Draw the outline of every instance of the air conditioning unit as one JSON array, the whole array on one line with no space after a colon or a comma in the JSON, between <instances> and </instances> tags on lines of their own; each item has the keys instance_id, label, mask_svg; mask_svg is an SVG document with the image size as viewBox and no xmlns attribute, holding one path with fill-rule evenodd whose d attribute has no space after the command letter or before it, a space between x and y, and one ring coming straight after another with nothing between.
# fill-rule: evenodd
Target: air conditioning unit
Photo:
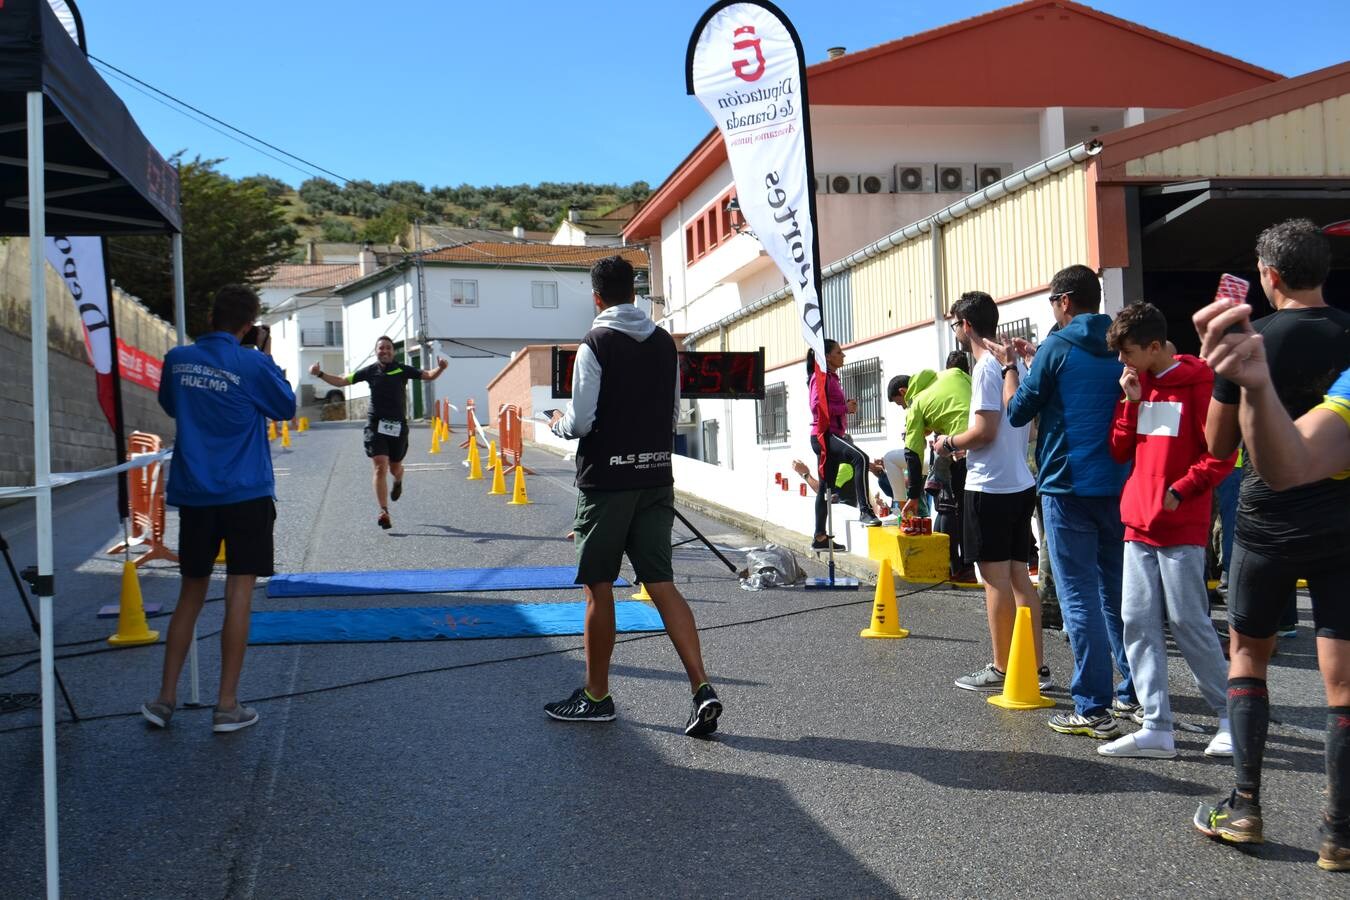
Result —
<instances>
[{"instance_id":1,"label":"air conditioning unit","mask_svg":"<svg viewBox=\"0 0 1350 900\"><path fill-rule=\"evenodd\" d=\"M829 193L829 175L816 174L814 177L813 192L819 194L824 194Z\"/></svg>"},{"instance_id":2,"label":"air conditioning unit","mask_svg":"<svg viewBox=\"0 0 1350 900\"><path fill-rule=\"evenodd\" d=\"M851 194L858 193L860 177L855 174L833 174L828 176L829 194Z\"/></svg>"},{"instance_id":3,"label":"air conditioning unit","mask_svg":"<svg viewBox=\"0 0 1350 900\"><path fill-rule=\"evenodd\" d=\"M894 175L895 193L930 193L936 190L934 163L899 163L894 166Z\"/></svg>"},{"instance_id":4,"label":"air conditioning unit","mask_svg":"<svg viewBox=\"0 0 1350 900\"><path fill-rule=\"evenodd\" d=\"M951 193L969 193L975 191L975 165L966 163L937 163L936 168L936 186L938 192Z\"/></svg>"},{"instance_id":5,"label":"air conditioning unit","mask_svg":"<svg viewBox=\"0 0 1350 900\"><path fill-rule=\"evenodd\" d=\"M1006 178L1013 173L1013 164L1001 163L997 164L985 163L976 164L975 181L975 190L981 190L991 186Z\"/></svg>"},{"instance_id":6,"label":"air conditioning unit","mask_svg":"<svg viewBox=\"0 0 1350 900\"><path fill-rule=\"evenodd\" d=\"M891 176L888 172L878 174L860 174L859 179L860 192L866 194L893 193Z\"/></svg>"}]
</instances>

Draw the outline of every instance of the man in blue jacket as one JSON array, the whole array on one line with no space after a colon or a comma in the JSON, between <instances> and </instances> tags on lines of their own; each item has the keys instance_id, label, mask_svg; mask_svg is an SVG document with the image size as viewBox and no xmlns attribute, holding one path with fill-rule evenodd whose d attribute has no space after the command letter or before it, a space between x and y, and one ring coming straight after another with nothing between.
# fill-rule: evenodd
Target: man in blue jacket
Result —
<instances>
[{"instance_id":1,"label":"man in blue jacket","mask_svg":"<svg viewBox=\"0 0 1350 900\"><path fill-rule=\"evenodd\" d=\"M180 595L167 632L161 689L157 698L141 707L142 716L156 727L168 727L175 709L177 684L207 592L218 548L223 540L226 553L225 619L221 632L220 688L213 720L214 733L233 732L257 723L259 713L238 703L237 688L248 636L252 594L257 577L273 575L274 480L265 420L287 420L295 416L296 399L280 368L271 360L268 330L252 325L260 310L259 296L246 286L225 286L216 291L211 314L212 331L199 337L193 345L174 348L166 355L158 397L160 405L178 424L165 502L179 508Z\"/></svg>"},{"instance_id":2,"label":"man in blue jacket","mask_svg":"<svg viewBox=\"0 0 1350 900\"><path fill-rule=\"evenodd\" d=\"M1026 380L1019 385L1017 370L1006 370L1005 396L1011 396L1007 410L1013 427L1020 427L1040 415L1036 454L1038 484L1051 559L1062 613L1076 663L1070 688L1075 704L1074 713L1054 715L1048 723L1055 731L1107 740L1120 734L1113 716L1130 716L1138 710L1122 636L1121 601L1124 535L1118 502L1128 469L1112 460L1108 443L1123 368L1105 341L1111 318L1098 312L1102 294L1096 273L1078 264L1058 272L1052 280L1049 297L1059 329L1048 336L1037 351L1020 341L1017 348L1032 365ZM1124 679L1112 689L1112 658Z\"/></svg>"}]
</instances>

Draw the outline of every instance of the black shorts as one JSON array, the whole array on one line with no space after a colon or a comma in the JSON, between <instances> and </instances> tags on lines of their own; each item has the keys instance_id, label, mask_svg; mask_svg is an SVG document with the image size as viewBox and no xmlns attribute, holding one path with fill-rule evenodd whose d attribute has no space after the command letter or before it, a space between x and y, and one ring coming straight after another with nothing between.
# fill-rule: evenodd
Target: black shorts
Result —
<instances>
[{"instance_id":1,"label":"black shorts","mask_svg":"<svg viewBox=\"0 0 1350 900\"><path fill-rule=\"evenodd\" d=\"M962 555L967 562L998 562L1009 561L1030 562L1032 541L1031 520L1036 508L1036 488L1029 488L1018 493L1000 494L966 490L964 496Z\"/></svg>"},{"instance_id":2,"label":"black shorts","mask_svg":"<svg viewBox=\"0 0 1350 900\"><path fill-rule=\"evenodd\" d=\"M392 462L402 462L408 451L409 424L405 419L401 423L400 433L398 437L379 433L377 420L368 420L363 431L364 450L368 457L385 456Z\"/></svg>"},{"instance_id":3,"label":"black shorts","mask_svg":"<svg viewBox=\"0 0 1350 900\"><path fill-rule=\"evenodd\" d=\"M1231 628L1246 636L1259 639L1270 638L1276 634L1284 611L1295 598L1297 579L1305 579L1311 596L1315 631L1318 637L1350 640L1350 563L1350 558L1344 554L1315 561L1293 561L1260 555L1235 541L1230 564L1228 607Z\"/></svg>"},{"instance_id":4,"label":"black shorts","mask_svg":"<svg viewBox=\"0 0 1350 900\"><path fill-rule=\"evenodd\" d=\"M181 573L185 577L206 577L211 575L222 541L225 546L227 575L273 576L273 534L276 515L273 497L265 496L232 504L213 506L183 506L179 508L179 552Z\"/></svg>"},{"instance_id":5,"label":"black shorts","mask_svg":"<svg viewBox=\"0 0 1350 900\"><path fill-rule=\"evenodd\" d=\"M611 583L617 579L625 552L633 566L637 581L656 584L673 581L671 532L674 518L674 497L672 485L616 491L579 490L574 525L577 560L576 584L584 585Z\"/></svg>"}]
</instances>

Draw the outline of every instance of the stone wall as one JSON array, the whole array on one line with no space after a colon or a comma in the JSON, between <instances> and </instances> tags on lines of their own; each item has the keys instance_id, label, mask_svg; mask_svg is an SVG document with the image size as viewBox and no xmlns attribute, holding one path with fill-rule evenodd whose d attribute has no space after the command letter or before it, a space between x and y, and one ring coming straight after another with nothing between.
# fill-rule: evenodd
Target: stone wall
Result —
<instances>
[{"instance_id":1,"label":"stone wall","mask_svg":"<svg viewBox=\"0 0 1350 900\"><path fill-rule=\"evenodd\" d=\"M80 471L108 466L115 462L113 437L97 400L94 371L87 357L78 314L61 278L48 265L46 286L48 307L51 462L53 472ZM28 240L12 238L0 241L0 378L5 386L0 401L0 486L32 484L34 477L30 306ZM175 329L124 292L113 291L118 335L123 342L159 359L176 343ZM126 381L121 385L126 429L154 432L171 444L174 433L173 421L160 410L154 392Z\"/></svg>"}]
</instances>

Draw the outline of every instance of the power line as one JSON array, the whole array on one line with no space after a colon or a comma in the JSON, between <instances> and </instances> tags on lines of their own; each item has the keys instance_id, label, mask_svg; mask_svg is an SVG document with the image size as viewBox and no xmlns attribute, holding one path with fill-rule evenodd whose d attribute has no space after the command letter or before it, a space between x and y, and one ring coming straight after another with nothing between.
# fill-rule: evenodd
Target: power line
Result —
<instances>
[{"instance_id":1,"label":"power line","mask_svg":"<svg viewBox=\"0 0 1350 900\"><path fill-rule=\"evenodd\" d=\"M90 54L90 59L164 97L210 120L255 142L274 150L311 168L332 176L345 183L353 181L259 138L204 111L148 83L102 59Z\"/></svg>"}]
</instances>

